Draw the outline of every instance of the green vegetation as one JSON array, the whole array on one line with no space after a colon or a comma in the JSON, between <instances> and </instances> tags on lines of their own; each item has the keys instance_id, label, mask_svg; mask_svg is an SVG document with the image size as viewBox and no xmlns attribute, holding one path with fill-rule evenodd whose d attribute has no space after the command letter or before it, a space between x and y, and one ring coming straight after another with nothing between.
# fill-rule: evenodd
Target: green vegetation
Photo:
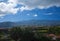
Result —
<instances>
[{"instance_id":1,"label":"green vegetation","mask_svg":"<svg viewBox=\"0 0 60 41\"><path fill-rule=\"evenodd\" d=\"M30 27L15 27L8 29L0 29L0 41L53 41L51 36L53 35L48 36L50 35L48 34L54 34L55 36L59 36L60 34L60 26L52 26L50 27L34 27L36 28ZM54 41L60 41L60 38L56 38L56 40Z\"/></svg>"}]
</instances>

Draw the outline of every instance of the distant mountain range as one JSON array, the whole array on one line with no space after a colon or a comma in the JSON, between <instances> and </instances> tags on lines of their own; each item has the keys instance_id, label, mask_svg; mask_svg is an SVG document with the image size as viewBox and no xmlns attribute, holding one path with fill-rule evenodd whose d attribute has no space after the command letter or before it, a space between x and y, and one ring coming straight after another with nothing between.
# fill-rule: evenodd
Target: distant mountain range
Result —
<instances>
[{"instance_id":1,"label":"distant mountain range","mask_svg":"<svg viewBox=\"0 0 60 41\"><path fill-rule=\"evenodd\" d=\"M5 28L17 26L22 26L20 25L24 26L23 25L36 26L53 26L60 25L60 21L58 20L28 20L26 21L13 22L0 22L0 28Z\"/></svg>"},{"instance_id":2,"label":"distant mountain range","mask_svg":"<svg viewBox=\"0 0 60 41\"><path fill-rule=\"evenodd\" d=\"M1 22L0 24L0 28L5 28L12 27L16 25L16 23L12 22Z\"/></svg>"}]
</instances>

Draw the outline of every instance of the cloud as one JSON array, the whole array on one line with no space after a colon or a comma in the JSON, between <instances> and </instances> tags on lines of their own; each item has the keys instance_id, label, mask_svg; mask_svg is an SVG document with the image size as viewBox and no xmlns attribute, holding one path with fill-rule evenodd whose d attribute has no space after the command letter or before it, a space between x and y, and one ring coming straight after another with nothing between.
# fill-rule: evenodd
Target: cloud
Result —
<instances>
[{"instance_id":1,"label":"cloud","mask_svg":"<svg viewBox=\"0 0 60 41\"><path fill-rule=\"evenodd\" d=\"M0 14L0 17L4 16L4 14Z\"/></svg>"},{"instance_id":2,"label":"cloud","mask_svg":"<svg viewBox=\"0 0 60 41\"><path fill-rule=\"evenodd\" d=\"M32 16L36 17L39 15L35 14Z\"/></svg>"},{"instance_id":3,"label":"cloud","mask_svg":"<svg viewBox=\"0 0 60 41\"><path fill-rule=\"evenodd\" d=\"M8 3L2 2L0 2L0 18L2 13L2 16L9 14L16 14L19 9L20 8L14 8L18 5L17 4L11 1L6 2Z\"/></svg>"},{"instance_id":4,"label":"cloud","mask_svg":"<svg viewBox=\"0 0 60 41\"><path fill-rule=\"evenodd\" d=\"M54 13L46 13L43 15L52 15Z\"/></svg>"},{"instance_id":5,"label":"cloud","mask_svg":"<svg viewBox=\"0 0 60 41\"><path fill-rule=\"evenodd\" d=\"M60 0L18 0L20 4L24 5L31 9L32 8L38 8L43 9L44 8L48 8L52 6L60 6Z\"/></svg>"},{"instance_id":6,"label":"cloud","mask_svg":"<svg viewBox=\"0 0 60 41\"><path fill-rule=\"evenodd\" d=\"M34 8L30 8L26 6L22 6L20 9L20 11L28 10L32 10Z\"/></svg>"},{"instance_id":7,"label":"cloud","mask_svg":"<svg viewBox=\"0 0 60 41\"><path fill-rule=\"evenodd\" d=\"M0 14L0 19L4 18L5 15L4 14Z\"/></svg>"},{"instance_id":8,"label":"cloud","mask_svg":"<svg viewBox=\"0 0 60 41\"><path fill-rule=\"evenodd\" d=\"M60 0L7 0L7 2L3 2L4 0L1 2L0 3L0 15L3 14L3 15L10 14L15 14L19 11L18 10L22 11L27 10L31 10L37 8L41 9L45 9L53 6L57 6L58 7L59 6L60 8ZM23 5L20 7L15 7L19 4L19 5ZM35 16L36 16L36 15L35 14Z\"/></svg>"},{"instance_id":9,"label":"cloud","mask_svg":"<svg viewBox=\"0 0 60 41\"><path fill-rule=\"evenodd\" d=\"M29 16L31 14L26 14Z\"/></svg>"}]
</instances>

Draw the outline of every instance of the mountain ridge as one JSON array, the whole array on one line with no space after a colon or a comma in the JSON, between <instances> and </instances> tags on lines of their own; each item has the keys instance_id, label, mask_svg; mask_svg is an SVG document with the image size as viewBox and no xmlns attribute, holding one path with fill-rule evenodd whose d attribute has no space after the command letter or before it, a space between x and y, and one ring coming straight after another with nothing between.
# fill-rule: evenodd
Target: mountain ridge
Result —
<instances>
[{"instance_id":1,"label":"mountain ridge","mask_svg":"<svg viewBox=\"0 0 60 41\"><path fill-rule=\"evenodd\" d=\"M13 22L0 22L0 28L10 28L16 26L22 26L20 25L24 26L23 25L29 26L27 25L32 26L54 26L59 25L60 27L60 20L28 20L26 21Z\"/></svg>"}]
</instances>

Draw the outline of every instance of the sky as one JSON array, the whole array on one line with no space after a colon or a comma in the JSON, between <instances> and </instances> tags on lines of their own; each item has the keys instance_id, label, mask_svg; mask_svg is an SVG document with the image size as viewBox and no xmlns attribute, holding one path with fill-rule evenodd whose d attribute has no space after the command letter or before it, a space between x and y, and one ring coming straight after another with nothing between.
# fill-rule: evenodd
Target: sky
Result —
<instances>
[{"instance_id":1,"label":"sky","mask_svg":"<svg viewBox=\"0 0 60 41\"><path fill-rule=\"evenodd\" d=\"M36 20L60 20L60 0L0 0L0 22L9 21L13 21L14 22L19 21L30 20L34 19L34 20L38 19Z\"/></svg>"}]
</instances>

